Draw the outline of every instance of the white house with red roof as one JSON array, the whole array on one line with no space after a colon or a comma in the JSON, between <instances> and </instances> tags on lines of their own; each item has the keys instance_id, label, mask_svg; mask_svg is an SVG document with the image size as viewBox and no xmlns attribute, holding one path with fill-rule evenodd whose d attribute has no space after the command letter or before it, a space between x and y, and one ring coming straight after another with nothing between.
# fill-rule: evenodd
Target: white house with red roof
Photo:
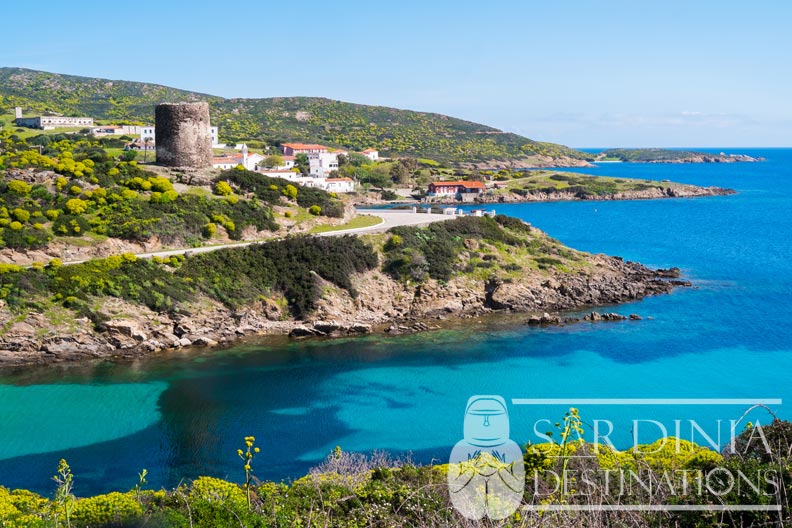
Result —
<instances>
[{"instance_id":1,"label":"white house with red roof","mask_svg":"<svg viewBox=\"0 0 792 528\"><path fill-rule=\"evenodd\" d=\"M281 147L283 154L287 156L295 156L298 154L311 154L328 153L328 147L322 145L314 144L292 143L283 143Z\"/></svg>"},{"instance_id":2,"label":"white house with red roof","mask_svg":"<svg viewBox=\"0 0 792 528\"><path fill-rule=\"evenodd\" d=\"M345 177L340 178L326 178L325 181L324 190L336 193L349 193L355 191L355 182L351 178Z\"/></svg>"},{"instance_id":3,"label":"white house with red roof","mask_svg":"<svg viewBox=\"0 0 792 528\"><path fill-rule=\"evenodd\" d=\"M366 157L372 161L377 161L379 157L379 154L377 150L369 148L362 151L361 154Z\"/></svg>"},{"instance_id":4,"label":"white house with red roof","mask_svg":"<svg viewBox=\"0 0 792 528\"><path fill-rule=\"evenodd\" d=\"M473 181L438 181L429 184L428 193L430 195L441 196L454 196L458 194L467 194L471 193L476 194L485 192L485 186L483 182Z\"/></svg>"},{"instance_id":5,"label":"white house with red roof","mask_svg":"<svg viewBox=\"0 0 792 528\"><path fill-rule=\"evenodd\" d=\"M266 158L263 155L255 153L249 153L246 145L243 145L239 155L226 155L217 157L213 157L213 168L217 168L223 170L227 170L235 167L239 165L243 166L246 170L255 170L258 165Z\"/></svg>"}]
</instances>

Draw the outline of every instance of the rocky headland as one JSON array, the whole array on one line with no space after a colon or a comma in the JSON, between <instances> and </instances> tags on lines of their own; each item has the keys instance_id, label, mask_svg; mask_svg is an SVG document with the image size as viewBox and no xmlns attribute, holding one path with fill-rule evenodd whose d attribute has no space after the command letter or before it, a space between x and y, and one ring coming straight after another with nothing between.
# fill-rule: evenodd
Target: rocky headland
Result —
<instances>
[{"instance_id":1,"label":"rocky headland","mask_svg":"<svg viewBox=\"0 0 792 528\"><path fill-rule=\"evenodd\" d=\"M519 257L524 269L507 273L462 273L474 263L485 262L496 269L513 270L520 268L511 261L514 251L498 249L497 244L470 236L457 256L457 271L449 281L430 279L420 281L400 280L384 269L388 256L382 248L384 234L368 237L381 263L370 270L352 275L349 290L317 276L317 286L322 292L313 311L304 317L291 316L282 297L261 298L242 307L233 308L206 296L201 296L180 312L151 310L145 306L112 296L96 297L95 317L75 317L64 308L18 312L4 306L0 312L0 324L4 330L0 339L0 365L28 365L96 358L133 357L194 346L201 347L228 346L244 336L289 335L294 337L317 336L339 336L379 332L398 333L424 330L437 320L469 318L496 313L524 313L544 323L559 322L563 311L635 301L647 296L667 293L677 286L690 286L689 282L679 279L679 270L656 270L616 257L583 253L566 248L537 229L525 226L525 240L542 249L539 255ZM527 267L534 261L540 265L533 269Z\"/></svg>"}]
</instances>

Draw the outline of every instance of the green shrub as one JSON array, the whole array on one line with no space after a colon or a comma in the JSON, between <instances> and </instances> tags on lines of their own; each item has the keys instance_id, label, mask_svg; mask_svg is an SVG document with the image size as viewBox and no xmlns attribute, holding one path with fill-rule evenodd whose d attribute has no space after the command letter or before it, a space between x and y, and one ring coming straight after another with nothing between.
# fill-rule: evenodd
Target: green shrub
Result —
<instances>
[{"instance_id":1,"label":"green shrub","mask_svg":"<svg viewBox=\"0 0 792 528\"><path fill-rule=\"evenodd\" d=\"M18 194L22 195L26 195L31 193L32 187L27 183L21 180L16 180L16 179L8 182L7 186L9 191Z\"/></svg>"},{"instance_id":2,"label":"green shrub","mask_svg":"<svg viewBox=\"0 0 792 528\"><path fill-rule=\"evenodd\" d=\"M64 210L73 215L78 215L83 213L87 211L88 205L86 201L76 198L74 198L69 200L65 203Z\"/></svg>"},{"instance_id":3,"label":"green shrub","mask_svg":"<svg viewBox=\"0 0 792 528\"><path fill-rule=\"evenodd\" d=\"M30 212L24 209L20 208L16 208L11 212L13 216L20 222L24 223L30 220L31 214Z\"/></svg>"},{"instance_id":4,"label":"green shrub","mask_svg":"<svg viewBox=\"0 0 792 528\"><path fill-rule=\"evenodd\" d=\"M214 190L217 195L223 196L227 196L233 194L233 190L229 184L225 181L220 181L216 183Z\"/></svg>"},{"instance_id":5,"label":"green shrub","mask_svg":"<svg viewBox=\"0 0 792 528\"><path fill-rule=\"evenodd\" d=\"M339 237L300 237L239 248L222 250L196 255L186 260L175 275L186 279L212 297L231 307L237 307L256 300L261 296L270 296L275 292L283 292L293 316L302 318L312 311L321 293L318 276L356 295L351 283L351 274L372 269L377 263L377 256L370 247L355 236Z\"/></svg>"},{"instance_id":6,"label":"green shrub","mask_svg":"<svg viewBox=\"0 0 792 528\"><path fill-rule=\"evenodd\" d=\"M296 199L298 195L298 191L296 187L293 185L289 184L284 187L284 188L282 192L283 195L288 198L292 200Z\"/></svg>"},{"instance_id":7,"label":"green shrub","mask_svg":"<svg viewBox=\"0 0 792 528\"><path fill-rule=\"evenodd\" d=\"M143 508L131 493L112 492L112 493L77 500L74 505L71 521L74 527L115 526L123 527L133 525L138 521L142 520Z\"/></svg>"}]
</instances>

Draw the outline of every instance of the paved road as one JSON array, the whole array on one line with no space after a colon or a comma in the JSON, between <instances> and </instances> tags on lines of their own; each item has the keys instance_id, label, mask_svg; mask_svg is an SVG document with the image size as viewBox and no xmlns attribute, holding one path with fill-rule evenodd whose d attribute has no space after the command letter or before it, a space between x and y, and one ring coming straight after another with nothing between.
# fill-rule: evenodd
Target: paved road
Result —
<instances>
[{"instance_id":1,"label":"paved road","mask_svg":"<svg viewBox=\"0 0 792 528\"><path fill-rule=\"evenodd\" d=\"M315 236L337 236L349 234L367 234L387 231L392 227L408 225L426 225L434 222L448 220L455 217L449 215L421 213L414 213L407 211L379 210L375 209L367 210L359 209L358 214L377 216L382 218L382 222L372 226L319 233ZM135 254L139 258L150 258L155 257L165 258L176 255L204 253L226 248L243 247L262 242L270 241L278 239L266 239L254 241L239 242L192 248L185 248ZM64 262L65 265L82 263L86 260Z\"/></svg>"}]
</instances>

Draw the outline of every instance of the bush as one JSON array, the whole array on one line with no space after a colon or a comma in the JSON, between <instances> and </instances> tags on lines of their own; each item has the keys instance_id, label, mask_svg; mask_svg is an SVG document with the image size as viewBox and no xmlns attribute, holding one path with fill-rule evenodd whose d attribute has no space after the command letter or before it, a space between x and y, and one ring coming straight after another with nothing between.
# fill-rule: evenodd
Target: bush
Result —
<instances>
[{"instance_id":1,"label":"bush","mask_svg":"<svg viewBox=\"0 0 792 528\"><path fill-rule=\"evenodd\" d=\"M78 215L83 213L87 211L88 205L86 201L76 198L74 198L69 200L65 203L64 210L73 215Z\"/></svg>"},{"instance_id":2,"label":"bush","mask_svg":"<svg viewBox=\"0 0 792 528\"><path fill-rule=\"evenodd\" d=\"M18 221L24 223L28 221L31 217L31 213L24 209L19 208L15 208L11 213Z\"/></svg>"},{"instance_id":3,"label":"bush","mask_svg":"<svg viewBox=\"0 0 792 528\"><path fill-rule=\"evenodd\" d=\"M203 233L206 238L211 238L216 234L217 228L216 224L211 222L206 224L205 224L203 228Z\"/></svg>"},{"instance_id":4,"label":"bush","mask_svg":"<svg viewBox=\"0 0 792 528\"><path fill-rule=\"evenodd\" d=\"M24 195L30 194L32 187L27 183L21 180L16 180L16 179L8 182L7 186L9 191L13 192L17 194Z\"/></svg>"},{"instance_id":5,"label":"bush","mask_svg":"<svg viewBox=\"0 0 792 528\"><path fill-rule=\"evenodd\" d=\"M320 215L321 213L321 207L317 205L313 205L309 207L308 212L313 215Z\"/></svg>"},{"instance_id":6,"label":"bush","mask_svg":"<svg viewBox=\"0 0 792 528\"><path fill-rule=\"evenodd\" d=\"M112 492L112 493L76 500L70 522L75 526L83 526L87 527L98 526L129 526L142 519L143 508L131 493Z\"/></svg>"},{"instance_id":7,"label":"bush","mask_svg":"<svg viewBox=\"0 0 792 528\"><path fill-rule=\"evenodd\" d=\"M232 194L233 190L227 182L223 181L219 181L215 186L215 194L222 196L227 196Z\"/></svg>"},{"instance_id":8,"label":"bush","mask_svg":"<svg viewBox=\"0 0 792 528\"><path fill-rule=\"evenodd\" d=\"M90 225L84 217L77 215L65 214L67 215L61 215L53 222L53 232L59 236L81 236L90 230Z\"/></svg>"}]
</instances>

